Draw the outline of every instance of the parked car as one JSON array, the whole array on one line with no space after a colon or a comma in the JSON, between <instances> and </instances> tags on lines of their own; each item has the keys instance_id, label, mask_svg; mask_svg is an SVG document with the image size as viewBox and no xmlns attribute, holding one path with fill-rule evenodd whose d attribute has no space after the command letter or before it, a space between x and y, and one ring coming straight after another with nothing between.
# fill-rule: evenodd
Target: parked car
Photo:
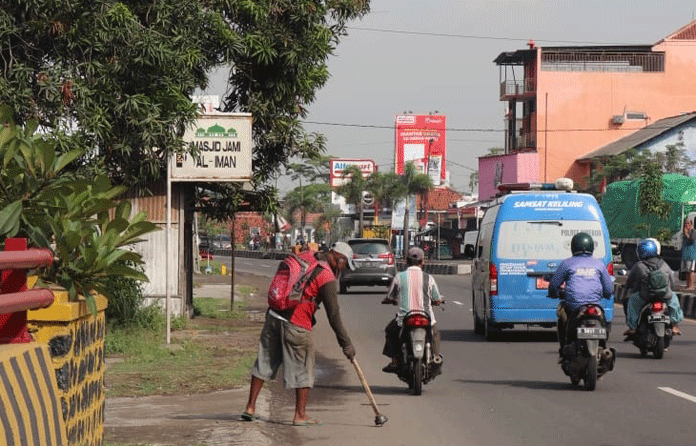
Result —
<instances>
[{"instance_id":1,"label":"parked car","mask_svg":"<svg viewBox=\"0 0 696 446\"><path fill-rule=\"evenodd\" d=\"M393 279L396 273L396 267L394 255L387 239L369 238L358 238L347 241L354 253L353 260L356 266L356 270L343 269L339 278L340 292L346 294L349 286L390 286Z\"/></svg>"},{"instance_id":2,"label":"parked car","mask_svg":"<svg viewBox=\"0 0 696 446\"><path fill-rule=\"evenodd\" d=\"M214 236L212 244L213 249L220 250L232 250L230 236L227 234L218 234Z\"/></svg>"},{"instance_id":3,"label":"parked car","mask_svg":"<svg viewBox=\"0 0 696 446\"><path fill-rule=\"evenodd\" d=\"M210 241L207 235L199 235L199 240L198 244L199 254L202 259L208 259L213 260L213 248L210 243Z\"/></svg>"}]
</instances>

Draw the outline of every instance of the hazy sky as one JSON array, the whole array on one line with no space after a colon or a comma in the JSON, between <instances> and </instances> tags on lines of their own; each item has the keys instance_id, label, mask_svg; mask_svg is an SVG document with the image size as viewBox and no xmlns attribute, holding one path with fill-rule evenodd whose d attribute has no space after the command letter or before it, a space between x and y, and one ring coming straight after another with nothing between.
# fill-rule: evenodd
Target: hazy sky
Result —
<instances>
[{"instance_id":1,"label":"hazy sky","mask_svg":"<svg viewBox=\"0 0 696 446\"><path fill-rule=\"evenodd\" d=\"M371 0L371 13L361 20L349 23L349 35L343 38L328 64L331 77L310 108L305 129L327 135L328 154L344 158L372 158L381 170L394 169L394 117L406 111L421 115L436 111L447 116L447 168L450 172L452 186L459 190L467 189L471 172L477 169L477 157L488 153L488 148L504 146L503 118L505 103L499 101L499 67L492 62L501 52L527 48L528 39L532 39L540 46L626 45L647 45L655 43L693 20L696 13L696 0L613 0L595 1L539 0L535 1L409 0ZM223 88L213 81L206 94L222 94Z\"/></svg>"}]
</instances>

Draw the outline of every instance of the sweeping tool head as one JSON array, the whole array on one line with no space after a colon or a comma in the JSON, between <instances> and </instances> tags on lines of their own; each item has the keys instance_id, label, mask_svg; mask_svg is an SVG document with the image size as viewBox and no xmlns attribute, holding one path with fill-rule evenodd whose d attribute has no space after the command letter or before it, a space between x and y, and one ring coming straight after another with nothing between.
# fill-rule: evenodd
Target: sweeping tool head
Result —
<instances>
[{"instance_id":1,"label":"sweeping tool head","mask_svg":"<svg viewBox=\"0 0 696 446\"><path fill-rule=\"evenodd\" d=\"M380 414L375 417L375 425L380 427L385 424L388 420L389 419L385 416L381 414Z\"/></svg>"}]
</instances>

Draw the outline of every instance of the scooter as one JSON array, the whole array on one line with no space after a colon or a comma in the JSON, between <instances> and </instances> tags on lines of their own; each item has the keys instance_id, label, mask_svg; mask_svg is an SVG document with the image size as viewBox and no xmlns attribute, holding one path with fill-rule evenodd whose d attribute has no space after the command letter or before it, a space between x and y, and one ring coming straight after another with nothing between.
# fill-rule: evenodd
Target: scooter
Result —
<instances>
[{"instance_id":1,"label":"scooter","mask_svg":"<svg viewBox=\"0 0 696 446\"><path fill-rule=\"evenodd\" d=\"M570 378L572 386L578 386L582 379L584 383L584 389L590 391L595 390L598 379L608 372L613 370L615 366L616 353L614 348L607 348L608 330L606 319L603 308L596 304L586 304L581 306L566 324L566 330L565 343L562 349L561 369ZM565 293L561 293L563 298Z\"/></svg>"},{"instance_id":2,"label":"scooter","mask_svg":"<svg viewBox=\"0 0 696 446\"><path fill-rule=\"evenodd\" d=\"M654 301L643 306L640 312L636 332L631 338L634 345L640 349L641 356L645 357L651 351L655 359L662 359L665 351L669 348L673 336L672 325L670 319L669 309L666 302L662 301Z\"/></svg>"},{"instance_id":3,"label":"scooter","mask_svg":"<svg viewBox=\"0 0 696 446\"><path fill-rule=\"evenodd\" d=\"M401 356L399 360L398 370L396 373L400 380L404 381L412 391L414 395L422 395L422 385L428 383L441 373L442 355L434 355L432 348L433 343L431 319L427 311L409 311L404 317L400 338L402 343ZM383 304L395 304L391 301L382 301Z\"/></svg>"}]
</instances>

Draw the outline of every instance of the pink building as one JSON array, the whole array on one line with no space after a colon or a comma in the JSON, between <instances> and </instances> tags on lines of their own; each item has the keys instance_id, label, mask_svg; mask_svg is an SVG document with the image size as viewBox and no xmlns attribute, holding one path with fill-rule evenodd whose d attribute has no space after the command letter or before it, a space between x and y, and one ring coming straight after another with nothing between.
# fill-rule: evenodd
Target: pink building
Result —
<instances>
[{"instance_id":1,"label":"pink building","mask_svg":"<svg viewBox=\"0 0 696 446\"><path fill-rule=\"evenodd\" d=\"M500 100L508 103L505 147L506 154L529 153L537 158L538 172L537 181L550 182L564 176L572 178L581 186L591 167L588 160L578 161L584 155L634 132L660 119L696 110L696 20L652 45L630 45L555 47L540 47L530 40L528 49L501 53L494 61L500 68ZM479 170L481 190L482 180L494 177L494 173ZM491 198L480 193L480 199ZM498 159L504 166L507 161Z\"/></svg>"}]
</instances>

